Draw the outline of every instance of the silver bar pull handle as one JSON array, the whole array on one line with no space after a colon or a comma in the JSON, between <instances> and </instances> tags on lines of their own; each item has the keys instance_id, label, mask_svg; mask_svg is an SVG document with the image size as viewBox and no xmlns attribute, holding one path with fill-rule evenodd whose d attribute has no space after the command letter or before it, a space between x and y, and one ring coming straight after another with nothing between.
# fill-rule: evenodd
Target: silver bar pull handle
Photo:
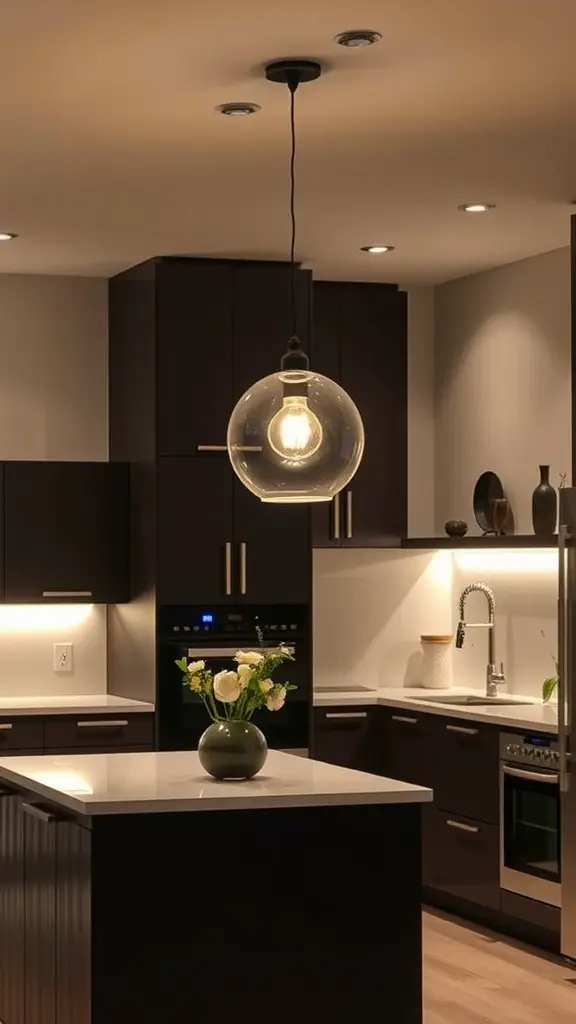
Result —
<instances>
[{"instance_id":1,"label":"silver bar pull handle","mask_svg":"<svg viewBox=\"0 0 576 1024\"><path fill-rule=\"evenodd\" d=\"M41 821L47 824L57 821L56 815L36 805L25 802L21 802L21 808L24 813Z\"/></svg>"},{"instance_id":2,"label":"silver bar pull handle","mask_svg":"<svg viewBox=\"0 0 576 1024\"><path fill-rule=\"evenodd\" d=\"M42 592L42 598L75 598L79 597L92 598L92 591L88 590L47 590Z\"/></svg>"},{"instance_id":3,"label":"silver bar pull handle","mask_svg":"<svg viewBox=\"0 0 576 1024\"><path fill-rule=\"evenodd\" d=\"M566 708L567 655L568 632L567 627L567 597L566 574L566 546L568 531L566 525L561 525L559 529L559 584L558 607L558 729L559 751L559 769L560 789L563 793L568 791L569 785Z\"/></svg>"},{"instance_id":4,"label":"silver bar pull handle","mask_svg":"<svg viewBox=\"0 0 576 1024\"><path fill-rule=\"evenodd\" d=\"M188 648L188 658L193 660L198 659L214 658L227 659L234 659L238 651L238 646L222 647L197 646L197 647ZM258 652L264 654L274 654L278 652L278 647L266 647L257 647ZM290 644L282 644L290 655L294 655L295 651L295 646Z\"/></svg>"},{"instance_id":5,"label":"silver bar pull handle","mask_svg":"<svg viewBox=\"0 0 576 1024\"><path fill-rule=\"evenodd\" d=\"M197 452L227 452L228 448L227 445L197 445ZM260 445L235 445L234 448L239 451L246 452L259 453L263 451L263 447Z\"/></svg>"},{"instance_id":6,"label":"silver bar pull handle","mask_svg":"<svg viewBox=\"0 0 576 1024\"><path fill-rule=\"evenodd\" d=\"M559 785L559 776L557 772L546 773L529 770L525 770L511 766L505 765L502 770L505 775L528 781L535 781L552 785Z\"/></svg>"},{"instance_id":7,"label":"silver bar pull handle","mask_svg":"<svg viewBox=\"0 0 576 1024\"><path fill-rule=\"evenodd\" d=\"M468 825L467 824L450 819L447 819L445 824L449 827L470 833L477 833L480 831L480 827Z\"/></svg>"},{"instance_id":8,"label":"silver bar pull handle","mask_svg":"<svg viewBox=\"0 0 576 1024\"><path fill-rule=\"evenodd\" d=\"M404 724L409 724L411 725L418 724L418 719L411 717L396 715L392 715L391 718L394 721Z\"/></svg>"},{"instance_id":9,"label":"silver bar pull handle","mask_svg":"<svg viewBox=\"0 0 576 1024\"><path fill-rule=\"evenodd\" d=\"M340 493L337 493L333 500L333 537L335 541L340 540Z\"/></svg>"},{"instance_id":10,"label":"silver bar pull handle","mask_svg":"<svg viewBox=\"0 0 576 1024\"><path fill-rule=\"evenodd\" d=\"M126 719L119 720L111 719L104 719L102 720L88 720L86 721L80 720L76 722L77 728L92 728L96 729L105 728L124 728L129 725L129 721Z\"/></svg>"},{"instance_id":11,"label":"silver bar pull handle","mask_svg":"<svg viewBox=\"0 0 576 1024\"><path fill-rule=\"evenodd\" d=\"M352 720L361 719L365 719L369 716L367 712L326 712L325 717L327 719Z\"/></svg>"},{"instance_id":12,"label":"silver bar pull handle","mask_svg":"<svg viewBox=\"0 0 576 1024\"><path fill-rule=\"evenodd\" d=\"M240 542L240 591L241 595L246 595L247 591L247 546L246 542Z\"/></svg>"},{"instance_id":13,"label":"silver bar pull handle","mask_svg":"<svg viewBox=\"0 0 576 1024\"><path fill-rule=\"evenodd\" d=\"M353 497L352 490L348 489L346 493L346 539L352 539L353 535Z\"/></svg>"},{"instance_id":14,"label":"silver bar pull handle","mask_svg":"<svg viewBox=\"0 0 576 1024\"><path fill-rule=\"evenodd\" d=\"M448 731L473 736L479 734L479 729L475 728L471 728L452 725L446 725L445 728Z\"/></svg>"},{"instance_id":15,"label":"silver bar pull handle","mask_svg":"<svg viewBox=\"0 0 576 1024\"><path fill-rule=\"evenodd\" d=\"M231 596L232 592L232 542L226 542L225 549L225 592L226 596Z\"/></svg>"},{"instance_id":16,"label":"silver bar pull handle","mask_svg":"<svg viewBox=\"0 0 576 1024\"><path fill-rule=\"evenodd\" d=\"M0 723L0 731L9 731L13 729L13 723Z\"/></svg>"}]
</instances>

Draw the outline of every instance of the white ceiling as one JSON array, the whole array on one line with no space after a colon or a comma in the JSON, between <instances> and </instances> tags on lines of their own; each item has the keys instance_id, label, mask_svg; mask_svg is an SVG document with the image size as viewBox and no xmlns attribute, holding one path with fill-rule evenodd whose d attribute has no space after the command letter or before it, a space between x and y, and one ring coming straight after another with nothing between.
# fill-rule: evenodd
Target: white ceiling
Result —
<instances>
[{"instance_id":1,"label":"white ceiling","mask_svg":"<svg viewBox=\"0 0 576 1024\"><path fill-rule=\"evenodd\" d=\"M0 116L2 148L0 171L0 230L18 231L20 239L0 246L0 271L106 275L160 253L285 259L287 248L288 93L262 79L261 66L269 60L289 56L318 57L328 68L323 78L298 92L299 160L299 256L320 277L434 283L568 244L570 200L576 197L576 0L272 0L18 0L0 7ZM346 50L332 41L338 31L367 27L381 31L382 42L368 49ZM261 104L262 112L250 118L226 118L214 112L216 104L247 99ZM483 216L458 213L457 204L473 200L495 202L497 209ZM376 242L396 245L396 252L378 257L361 253L360 246Z\"/></svg>"}]
</instances>

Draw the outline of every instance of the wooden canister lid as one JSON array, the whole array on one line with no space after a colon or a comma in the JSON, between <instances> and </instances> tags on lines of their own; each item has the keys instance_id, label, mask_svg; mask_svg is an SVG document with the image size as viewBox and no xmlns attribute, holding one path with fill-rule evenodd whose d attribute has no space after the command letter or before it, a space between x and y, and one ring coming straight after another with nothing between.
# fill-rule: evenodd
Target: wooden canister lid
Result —
<instances>
[{"instance_id":1,"label":"wooden canister lid","mask_svg":"<svg viewBox=\"0 0 576 1024\"><path fill-rule=\"evenodd\" d=\"M453 639L454 639L453 635L439 634L432 634L430 635L421 635L420 639L421 642L430 643L447 644L452 643Z\"/></svg>"}]
</instances>

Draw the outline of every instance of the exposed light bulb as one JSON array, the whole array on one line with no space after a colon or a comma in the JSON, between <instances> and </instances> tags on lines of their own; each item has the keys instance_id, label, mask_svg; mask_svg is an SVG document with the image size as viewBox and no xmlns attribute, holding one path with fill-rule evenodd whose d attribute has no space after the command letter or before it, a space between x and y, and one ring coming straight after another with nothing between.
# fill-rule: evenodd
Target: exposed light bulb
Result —
<instances>
[{"instance_id":1,"label":"exposed light bulb","mask_svg":"<svg viewBox=\"0 0 576 1024\"><path fill-rule=\"evenodd\" d=\"M323 429L318 418L309 407L306 396L289 396L283 398L282 408L273 416L268 427L268 439L272 448L280 457L292 461L301 461L309 458L317 452L323 442Z\"/></svg>"}]
</instances>

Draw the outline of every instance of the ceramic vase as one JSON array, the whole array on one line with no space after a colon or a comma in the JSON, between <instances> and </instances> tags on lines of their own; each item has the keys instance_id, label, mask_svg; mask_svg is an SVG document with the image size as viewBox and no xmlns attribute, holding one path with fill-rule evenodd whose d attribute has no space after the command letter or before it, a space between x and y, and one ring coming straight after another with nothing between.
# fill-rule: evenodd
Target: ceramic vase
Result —
<instances>
[{"instance_id":1,"label":"ceramic vase","mask_svg":"<svg viewBox=\"0 0 576 1024\"><path fill-rule=\"evenodd\" d=\"M540 536L551 536L555 534L557 517L557 495L556 491L549 482L549 466L542 464L539 468L540 472L540 482L533 492L532 501L532 515L534 534Z\"/></svg>"},{"instance_id":2,"label":"ceramic vase","mask_svg":"<svg viewBox=\"0 0 576 1024\"><path fill-rule=\"evenodd\" d=\"M249 721L225 721L211 724L201 736L198 747L199 760L205 771L214 778L221 780L239 781L249 779L256 775L265 764L268 752L266 740L260 729Z\"/></svg>"}]
</instances>

